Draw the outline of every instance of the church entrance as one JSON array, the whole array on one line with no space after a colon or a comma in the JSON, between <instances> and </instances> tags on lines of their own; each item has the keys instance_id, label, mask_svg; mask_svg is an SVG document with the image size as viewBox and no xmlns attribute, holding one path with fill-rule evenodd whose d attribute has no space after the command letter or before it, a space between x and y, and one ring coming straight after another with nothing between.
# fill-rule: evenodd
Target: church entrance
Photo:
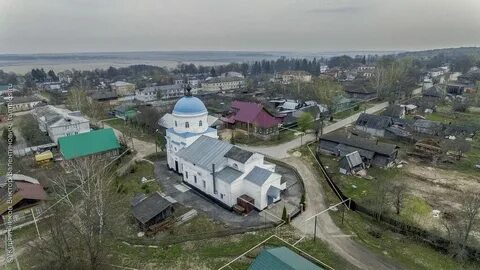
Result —
<instances>
[{"instance_id":1,"label":"church entrance","mask_svg":"<svg viewBox=\"0 0 480 270\"><path fill-rule=\"evenodd\" d=\"M178 161L175 161L175 170L178 174L179 170Z\"/></svg>"}]
</instances>

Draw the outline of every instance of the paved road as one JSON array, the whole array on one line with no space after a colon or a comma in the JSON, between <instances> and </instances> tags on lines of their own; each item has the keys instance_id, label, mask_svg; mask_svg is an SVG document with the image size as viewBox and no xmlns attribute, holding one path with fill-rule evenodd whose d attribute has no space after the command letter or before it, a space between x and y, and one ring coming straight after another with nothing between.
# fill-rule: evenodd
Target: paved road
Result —
<instances>
[{"instance_id":1,"label":"paved road","mask_svg":"<svg viewBox=\"0 0 480 270\"><path fill-rule=\"evenodd\" d=\"M347 261L361 269L399 269L401 268L388 261L388 259L374 253L367 248L356 242L350 236L346 236L335 224L327 212L317 218L317 237L326 242L333 251L340 255ZM324 200L321 184L318 181L321 177L313 167L315 165L305 162L302 158L291 157L282 160L296 168L302 177L305 185L306 195L306 211L302 213L293 220L291 224L300 231L308 235L312 236L314 232L314 219L305 222L306 219L328 208Z\"/></svg>"},{"instance_id":2,"label":"paved road","mask_svg":"<svg viewBox=\"0 0 480 270\"><path fill-rule=\"evenodd\" d=\"M277 159L280 159L289 157L288 151L297 148L302 144L316 140L314 134L307 134L301 138L300 136L291 141L281 144L273 146L251 146L243 145L240 147L254 152L258 152ZM324 128L324 134L329 133L351 124L356 121L359 115L364 112L360 112L358 113L343 119ZM372 107L366 110L366 113L372 114L380 111L384 109L388 106L388 102L383 102Z\"/></svg>"}]
</instances>

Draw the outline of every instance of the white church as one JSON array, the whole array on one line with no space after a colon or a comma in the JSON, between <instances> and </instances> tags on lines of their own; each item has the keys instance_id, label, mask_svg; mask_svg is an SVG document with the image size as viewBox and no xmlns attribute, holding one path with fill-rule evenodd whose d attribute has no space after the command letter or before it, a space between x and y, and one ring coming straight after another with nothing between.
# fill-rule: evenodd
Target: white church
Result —
<instances>
[{"instance_id":1,"label":"white church","mask_svg":"<svg viewBox=\"0 0 480 270\"><path fill-rule=\"evenodd\" d=\"M174 125L166 131L166 142L168 165L170 169L182 174L184 183L202 192L226 207L233 208L238 202L240 197L249 199L256 209L263 210L269 205L279 201L281 191L286 189L286 183L282 181L281 175L275 172L275 164L265 163L263 155L244 150L218 139L217 130L208 126L207 122L208 114L206 107L201 100L191 95L189 86L186 95L176 102L172 113Z\"/></svg>"}]
</instances>

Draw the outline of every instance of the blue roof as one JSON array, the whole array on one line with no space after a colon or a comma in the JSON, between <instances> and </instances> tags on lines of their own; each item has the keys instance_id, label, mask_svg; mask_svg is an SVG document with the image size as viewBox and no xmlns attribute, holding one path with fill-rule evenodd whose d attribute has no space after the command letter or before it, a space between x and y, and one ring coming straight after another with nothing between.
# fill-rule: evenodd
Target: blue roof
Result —
<instances>
[{"instance_id":1,"label":"blue roof","mask_svg":"<svg viewBox=\"0 0 480 270\"><path fill-rule=\"evenodd\" d=\"M203 102L199 99L195 97L191 96L185 96L178 100L174 107L173 112L173 114L182 115L196 115L204 113L207 113L207 110Z\"/></svg>"},{"instance_id":2,"label":"blue roof","mask_svg":"<svg viewBox=\"0 0 480 270\"><path fill-rule=\"evenodd\" d=\"M250 266L247 270L321 270L322 268L313 263L289 249L285 247L279 247L273 248L265 249L259 254L255 260Z\"/></svg>"}]
</instances>

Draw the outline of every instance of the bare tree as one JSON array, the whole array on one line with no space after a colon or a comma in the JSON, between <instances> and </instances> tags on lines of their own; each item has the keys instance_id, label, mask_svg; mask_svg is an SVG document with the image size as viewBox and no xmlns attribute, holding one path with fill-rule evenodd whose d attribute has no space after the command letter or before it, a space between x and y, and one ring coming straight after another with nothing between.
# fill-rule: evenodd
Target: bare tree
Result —
<instances>
[{"instance_id":1,"label":"bare tree","mask_svg":"<svg viewBox=\"0 0 480 270\"><path fill-rule=\"evenodd\" d=\"M443 224L447 232L448 237L452 244L451 250L454 255L460 258L464 258L467 245L470 239L470 236L473 230L478 227L480 216L480 195L470 192L462 195L462 204L461 208L457 213L447 214L443 214Z\"/></svg>"},{"instance_id":2,"label":"bare tree","mask_svg":"<svg viewBox=\"0 0 480 270\"><path fill-rule=\"evenodd\" d=\"M326 79L316 79L312 81L311 86L312 96L319 101L319 103L323 104L327 107L329 114L334 114L336 110L336 106L338 99L343 95L343 89L341 85L337 82Z\"/></svg>"},{"instance_id":3,"label":"bare tree","mask_svg":"<svg viewBox=\"0 0 480 270\"><path fill-rule=\"evenodd\" d=\"M50 220L49 232L42 239L40 244L35 247L39 256L43 258L36 263L56 269L103 269L108 259L107 248L114 237L116 228L115 224L120 224L113 212L116 202L113 190L113 177L107 166L108 159L100 157L88 157L66 162L66 169L71 173L66 177L60 177L52 181L52 186L55 196L56 204L52 211L54 218Z\"/></svg>"},{"instance_id":4,"label":"bare tree","mask_svg":"<svg viewBox=\"0 0 480 270\"><path fill-rule=\"evenodd\" d=\"M395 209L396 214L399 215L403 207L407 189L406 185L403 183L395 183L397 184L392 185L389 191L390 199L390 203L392 204Z\"/></svg>"},{"instance_id":5,"label":"bare tree","mask_svg":"<svg viewBox=\"0 0 480 270\"><path fill-rule=\"evenodd\" d=\"M69 91L69 93L66 102L66 104L70 109L74 110L83 111L87 105L88 103L87 96L85 90L84 90L80 88L74 88Z\"/></svg>"}]
</instances>

